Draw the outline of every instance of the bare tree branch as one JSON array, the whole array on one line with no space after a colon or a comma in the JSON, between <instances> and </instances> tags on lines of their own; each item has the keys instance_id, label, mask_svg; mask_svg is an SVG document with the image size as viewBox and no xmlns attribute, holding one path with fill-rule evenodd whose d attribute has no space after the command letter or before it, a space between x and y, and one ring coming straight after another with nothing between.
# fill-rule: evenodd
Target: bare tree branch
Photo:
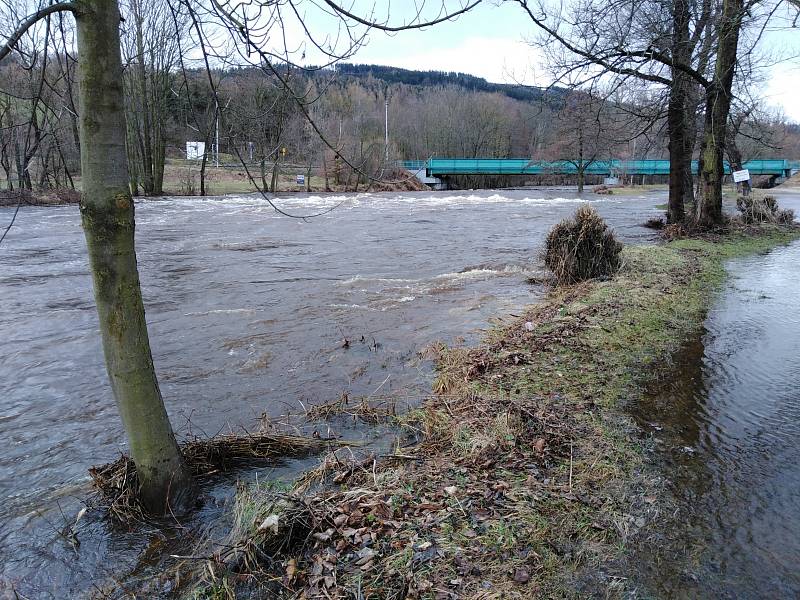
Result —
<instances>
[{"instance_id":1,"label":"bare tree branch","mask_svg":"<svg viewBox=\"0 0 800 600\"><path fill-rule=\"evenodd\" d=\"M41 20L54 13L63 11L78 12L78 6L73 2L63 2L47 6L41 9L24 19L11 34L8 39L0 48L0 60L4 59L12 50L26 32L34 25Z\"/></svg>"}]
</instances>

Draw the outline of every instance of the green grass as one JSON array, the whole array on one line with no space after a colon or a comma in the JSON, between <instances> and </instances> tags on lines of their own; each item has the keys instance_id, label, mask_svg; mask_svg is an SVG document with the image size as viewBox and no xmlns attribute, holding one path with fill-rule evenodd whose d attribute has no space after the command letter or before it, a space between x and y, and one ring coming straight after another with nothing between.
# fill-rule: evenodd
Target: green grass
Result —
<instances>
[{"instance_id":1,"label":"green grass","mask_svg":"<svg viewBox=\"0 0 800 600\"><path fill-rule=\"evenodd\" d=\"M671 359L691 335L702 327L706 313L725 279L725 262L731 258L765 251L800 238L799 230L773 227L750 233L734 233L715 240L687 239L659 245L625 248L623 269L611 280L554 290L543 304L535 306L519 320L534 322L535 328L531 334L520 334L521 322L491 332L479 360L488 366L481 377L469 384L474 392L488 397L506 394L519 403L538 397L537 407L569 405L563 425L573 438L570 457L554 468L549 478L563 486L567 480L582 498L593 498L592 507L545 495L531 511L523 502L515 508L514 531L525 531L524 542L537 548L550 544L574 546L574 561L548 554L536 572L538 586L550 597L580 597L581 582L590 587L601 584L592 579L625 552L628 537L621 525L632 512L631 489L637 489L639 496L658 494L658 483L648 477L641 443L626 408L635 402L650 382L670 371ZM444 370L455 368L464 358L456 348L444 360ZM513 480L512 488L521 499L529 492L524 476ZM463 453L463 424L453 441ZM508 355L525 356L521 364L508 364ZM511 539L492 530L495 538L510 544ZM458 381L458 374L441 373L449 381ZM601 408L586 411L587 401ZM623 593L616 582L613 594Z\"/></svg>"}]
</instances>

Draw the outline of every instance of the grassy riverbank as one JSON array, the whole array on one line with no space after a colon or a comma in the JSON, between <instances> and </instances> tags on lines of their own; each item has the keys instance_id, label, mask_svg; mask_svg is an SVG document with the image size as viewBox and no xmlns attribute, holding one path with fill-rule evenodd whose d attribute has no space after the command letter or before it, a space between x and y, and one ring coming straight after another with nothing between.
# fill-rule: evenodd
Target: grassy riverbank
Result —
<instances>
[{"instance_id":1,"label":"grassy riverbank","mask_svg":"<svg viewBox=\"0 0 800 600\"><path fill-rule=\"evenodd\" d=\"M625 248L625 266L614 279L552 290L543 301L488 333L484 344L474 348L438 348L435 393L422 407L400 418L400 426L420 441L397 449L388 457L345 462L328 457L317 474L336 485L288 501L273 488L249 489L240 496L233 553L208 569L200 597L245 597L256 588L309 597L417 598L612 597L625 591L625 573L615 571L628 541L657 514L659 482L644 464L640 435L624 409L670 369L670 358L703 322L707 309L725 276L724 263L729 258L767 250L800 237L798 229L770 227L701 240L681 240L662 245ZM284 545L288 535L296 542L292 548Z\"/></svg>"}]
</instances>

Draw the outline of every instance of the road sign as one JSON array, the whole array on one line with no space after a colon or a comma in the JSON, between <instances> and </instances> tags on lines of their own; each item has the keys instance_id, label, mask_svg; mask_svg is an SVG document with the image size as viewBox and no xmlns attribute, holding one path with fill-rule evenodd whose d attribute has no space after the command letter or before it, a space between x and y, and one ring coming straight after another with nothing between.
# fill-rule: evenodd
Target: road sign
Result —
<instances>
[{"instance_id":1,"label":"road sign","mask_svg":"<svg viewBox=\"0 0 800 600\"><path fill-rule=\"evenodd\" d=\"M742 169L744 170L734 171L733 173L734 183L738 183L750 180L750 174L748 169Z\"/></svg>"},{"instance_id":2,"label":"road sign","mask_svg":"<svg viewBox=\"0 0 800 600\"><path fill-rule=\"evenodd\" d=\"M297 175L296 176L296 184L301 185L305 184L305 175L299 174Z\"/></svg>"}]
</instances>

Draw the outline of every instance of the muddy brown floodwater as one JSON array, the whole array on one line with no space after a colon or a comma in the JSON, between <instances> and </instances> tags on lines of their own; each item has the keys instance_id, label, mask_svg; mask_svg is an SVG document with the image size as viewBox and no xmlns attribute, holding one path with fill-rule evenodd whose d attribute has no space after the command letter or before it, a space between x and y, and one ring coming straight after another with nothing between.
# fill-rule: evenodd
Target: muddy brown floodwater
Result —
<instances>
[{"instance_id":1,"label":"muddy brown floodwater","mask_svg":"<svg viewBox=\"0 0 800 600\"><path fill-rule=\"evenodd\" d=\"M627 243L651 240L653 233L638 225L661 212L654 207L665 200L664 192L639 196L578 196L573 189L542 190L301 196L281 201L283 208L301 214L343 202L337 210L308 222L280 217L257 197L182 198L137 203L137 241L142 281L156 367L170 416L180 434L209 435L255 427L262 413L274 419L301 414L308 405L333 400L341 394L387 396L412 406L430 390L432 367L417 354L435 340L475 342L494 316L502 316L536 300L542 289L526 281L539 270L536 254L549 227L589 199ZM147 590L164 556L189 552L188 530L213 538L222 529L231 497L231 481L205 491L205 504L185 530L145 528L119 531L90 511L73 530L76 536L65 535L90 492L87 467L114 459L126 447L104 370L84 243L76 207L23 208L0 253L0 597L50 598L122 596L122 586L140 590L139 597L153 597ZM331 432L378 448L391 444L391 432L339 421ZM293 460L239 474L242 478L290 478L314 461ZM296 420L306 432L328 426ZM764 448L766 442L750 435L748 448ZM14 209L2 208L0 225L8 222Z\"/></svg>"},{"instance_id":2,"label":"muddy brown floodwater","mask_svg":"<svg viewBox=\"0 0 800 600\"><path fill-rule=\"evenodd\" d=\"M435 340L476 339L491 319L535 300L541 290L525 281L537 268L536 253L549 226L574 211L582 199L572 189L548 190L302 196L280 201L283 208L303 215L344 201L337 210L308 222L281 217L257 197L180 198L137 203L137 240L140 269L156 367L169 413L180 434L212 435L220 431L257 427L257 417L302 413L306 405L333 400L341 394L389 396L413 405L430 390L432 366L418 358L418 351ZM89 491L87 467L114 459L126 446L104 371L85 248L76 207L24 208L0 250L0 543L0 598L13 587L28 598L61 598L81 595L150 577L147 566L176 540L169 530L118 532L88 513L76 528L78 547L61 535L64 526L73 521ZM638 225L655 214L664 194L617 198L585 195L628 243L651 238L651 232ZM380 446L392 442L386 431L337 422L334 434ZM212 490L197 521L217 522L226 509L231 485ZM288 478L311 462L288 461L241 476ZM8 222L13 209L0 209L0 224ZM326 424L306 425L327 434Z\"/></svg>"},{"instance_id":3,"label":"muddy brown floodwater","mask_svg":"<svg viewBox=\"0 0 800 600\"><path fill-rule=\"evenodd\" d=\"M636 411L645 428L653 432L656 456L664 459L676 510L662 531L654 532L634 560L641 597L678 598L800 598L800 302L800 242L765 254L731 261L728 265L730 280L708 315L703 334L684 349L673 378L664 383L662 389ZM798 207L791 199L783 204Z\"/></svg>"}]
</instances>

